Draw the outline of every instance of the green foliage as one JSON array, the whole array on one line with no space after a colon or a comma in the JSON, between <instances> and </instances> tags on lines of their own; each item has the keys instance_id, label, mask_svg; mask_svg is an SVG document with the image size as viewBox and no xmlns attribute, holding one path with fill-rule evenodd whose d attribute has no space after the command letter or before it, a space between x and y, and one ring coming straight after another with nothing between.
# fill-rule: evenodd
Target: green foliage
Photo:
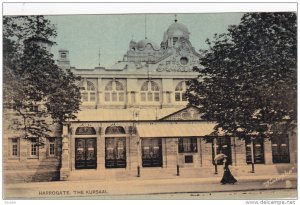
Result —
<instances>
[{"instance_id":1,"label":"green foliage","mask_svg":"<svg viewBox=\"0 0 300 205\"><path fill-rule=\"evenodd\" d=\"M261 134L266 136L270 133L278 131L278 127L284 128L279 132L286 131L296 120L296 110L297 106L296 99L297 80L296 75L297 51L297 34L296 13L248 13L243 16L239 25L229 27L227 34L215 35L213 42L206 40L210 47L204 54L200 60L203 68L195 68L195 71L200 72L198 78L190 81L188 92L189 103L195 105L199 106L203 114L203 118L209 120L215 120L218 124L216 131L220 128L229 135L235 135L243 138L247 135L252 134Z\"/></svg>"},{"instance_id":2,"label":"green foliage","mask_svg":"<svg viewBox=\"0 0 300 205\"><path fill-rule=\"evenodd\" d=\"M81 78L75 76L69 71L65 71L58 67L53 59L53 55L47 50L47 46L51 46L54 42L50 40L56 36L56 32L50 21L41 16L20 16L16 17L4 17L3 24L3 43L4 49L3 54L4 70L3 68L4 82L4 96L5 112L9 108L13 107L18 117L18 122L14 123L14 129L21 131L21 135L26 138L37 137L41 138L50 136L54 122L60 124L69 119L75 119L75 113L79 110L80 100L80 92L75 83Z\"/></svg>"}]
</instances>

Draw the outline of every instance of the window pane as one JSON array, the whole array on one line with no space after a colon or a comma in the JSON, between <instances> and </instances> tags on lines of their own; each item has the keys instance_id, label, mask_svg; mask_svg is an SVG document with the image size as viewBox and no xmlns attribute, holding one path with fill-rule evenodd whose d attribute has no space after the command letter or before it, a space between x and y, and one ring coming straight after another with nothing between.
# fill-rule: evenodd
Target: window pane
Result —
<instances>
[{"instance_id":1,"label":"window pane","mask_svg":"<svg viewBox=\"0 0 300 205\"><path fill-rule=\"evenodd\" d=\"M32 143L31 146L31 156L37 156L37 144L36 143Z\"/></svg>"},{"instance_id":2,"label":"window pane","mask_svg":"<svg viewBox=\"0 0 300 205\"><path fill-rule=\"evenodd\" d=\"M149 82L148 81L146 82L142 85L141 91L148 91L148 84Z\"/></svg>"},{"instance_id":3,"label":"window pane","mask_svg":"<svg viewBox=\"0 0 300 205\"><path fill-rule=\"evenodd\" d=\"M50 143L49 146L49 154L50 156L54 156L55 154L55 144L54 143Z\"/></svg>"},{"instance_id":4,"label":"window pane","mask_svg":"<svg viewBox=\"0 0 300 205\"><path fill-rule=\"evenodd\" d=\"M82 95L82 101L87 102L88 100L88 93L84 92L80 94Z\"/></svg>"},{"instance_id":5,"label":"window pane","mask_svg":"<svg viewBox=\"0 0 300 205\"><path fill-rule=\"evenodd\" d=\"M124 101L124 94L125 93L121 92L119 94L119 101L122 102Z\"/></svg>"},{"instance_id":6,"label":"window pane","mask_svg":"<svg viewBox=\"0 0 300 205\"><path fill-rule=\"evenodd\" d=\"M141 93L141 101L144 101L142 102L146 101L146 94L145 93Z\"/></svg>"},{"instance_id":7,"label":"window pane","mask_svg":"<svg viewBox=\"0 0 300 205\"><path fill-rule=\"evenodd\" d=\"M95 88L92 82L88 81L87 82L87 90L92 91L96 90L95 89Z\"/></svg>"},{"instance_id":8,"label":"window pane","mask_svg":"<svg viewBox=\"0 0 300 205\"><path fill-rule=\"evenodd\" d=\"M94 102L95 100L96 102L96 97L95 92L90 92L90 101Z\"/></svg>"},{"instance_id":9,"label":"window pane","mask_svg":"<svg viewBox=\"0 0 300 205\"><path fill-rule=\"evenodd\" d=\"M110 93L105 93L105 100L106 102L110 101Z\"/></svg>"},{"instance_id":10,"label":"window pane","mask_svg":"<svg viewBox=\"0 0 300 205\"><path fill-rule=\"evenodd\" d=\"M151 90L154 91L159 91L159 89L156 83L152 82L151 83Z\"/></svg>"},{"instance_id":11,"label":"window pane","mask_svg":"<svg viewBox=\"0 0 300 205\"><path fill-rule=\"evenodd\" d=\"M175 101L180 101L180 93L176 92L178 93L175 93Z\"/></svg>"},{"instance_id":12,"label":"window pane","mask_svg":"<svg viewBox=\"0 0 300 205\"><path fill-rule=\"evenodd\" d=\"M182 93L182 101L187 101L187 97L185 93Z\"/></svg>"},{"instance_id":13,"label":"window pane","mask_svg":"<svg viewBox=\"0 0 300 205\"><path fill-rule=\"evenodd\" d=\"M105 167L108 168L125 168L126 166L126 138L122 137L124 138L106 138L105 141Z\"/></svg>"},{"instance_id":14,"label":"window pane","mask_svg":"<svg viewBox=\"0 0 300 205\"><path fill-rule=\"evenodd\" d=\"M117 101L117 93L116 92L112 92L112 100L113 102Z\"/></svg>"},{"instance_id":15,"label":"window pane","mask_svg":"<svg viewBox=\"0 0 300 205\"><path fill-rule=\"evenodd\" d=\"M124 90L123 86L120 82L116 81L116 90L119 91Z\"/></svg>"},{"instance_id":16,"label":"window pane","mask_svg":"<svg viewBox=\"0 0 300 205\"><path fill-rule=\"evenodd\" d=\"M159 100L159 93L154 93L154 100L158 102Z\"/></svg>"},{"instance_id":17,"label":"window pane","mask_svg":"<svg viewBox=\"0 0 300 205\"><path fill-rule=\"evenodd\" d=\"M179 152L197 152L197 138L179 138L179 141L178 146Z\"/></svg>"},{"instance_id":18,"label":"window pane","mask_svg":"<svg viewBox=\"0 0 300 205\"><path fill-rule=\"evenodd\" d=\"M11 139L11 156L15 157L19 156L19 139L15 138L13 139Z\"/></svg>"},{"instance_id":19,"label":"window pane","mask_svg":"<svg viewBox=\"0 0 300 205\"><path fill-rule=\"evenodd\" d=\"M110 82L106 85L105 90L110 91L112 90L112 82Z\"/></svg>"},{"instance_id":20,"label":"window pane","mask_svg":"<svg viewBox=\"0 0 300 205\"><path fill-rule=\"evenodd\" d=\"M180 83L176 86L175 91L182 91L182 82Z\"/></svg>"},{"instance_id":21,"label":"window pane","mask_svg":"<svg viewBox=\"0 0 300 205\"><path fill-rule=\"evenodd\" d=\"M147 95L148 98L146 99L149 101L153 101L153 93L152 92L148 92Z\"/></svg>"},{"instance_id":22,"label":"window pane","mask_svg":"<svg viewBox=\"0 0 300 205\"><path fill-rule=\"evenodd\" d=\"M106 141L106 159L114 159L114 138L107 138L105 139Z\"/></svg>"}]
</instances>

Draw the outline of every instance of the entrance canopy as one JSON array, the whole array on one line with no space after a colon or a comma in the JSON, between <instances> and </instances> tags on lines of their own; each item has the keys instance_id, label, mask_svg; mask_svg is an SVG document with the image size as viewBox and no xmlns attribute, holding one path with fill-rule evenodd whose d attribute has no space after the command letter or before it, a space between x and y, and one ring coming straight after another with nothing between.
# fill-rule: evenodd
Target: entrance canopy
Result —
<instances>
[{"instance_id":1,"label":"entrance canopy","mask_svg":"<svg viewBox=\"0 0 300 205\"><path fill-rule=\"evenodd\" d=\"M159 137L157 138L166 137L199 137L209 135L214 131L215 123L211 123L205 122L206 123L189 124L185 123L175 124L142 124L136 125L139 136L143 138L152 137L150 138Z\"/></svg>"}]
</instances>

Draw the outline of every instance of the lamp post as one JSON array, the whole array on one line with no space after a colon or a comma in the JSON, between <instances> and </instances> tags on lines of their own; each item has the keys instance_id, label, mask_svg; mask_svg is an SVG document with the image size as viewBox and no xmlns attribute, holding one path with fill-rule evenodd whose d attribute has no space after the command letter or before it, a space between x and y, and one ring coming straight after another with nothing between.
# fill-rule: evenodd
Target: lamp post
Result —
<instances>
[{"instance_id":1,"label":"lamp post","mask_svg":"<svg viewBox=\"0 0 300 205\"><path fill-rule=\"evenodd\" d=\"M180 176L180 172L179 161L179 150L178 149L179 139L178 137L176 141L175 141L177 153L176 153L177 167L177 176Z\"/></svg>"},{"instance_id":2,"label":"lamp post","mask_svg":"<svg viewBox=\"0 0 300 205\"><path fill-rule=\"evenodd\" d=\"M140 150L140 141L141 141L139 137L136 143L137 145L137 177L140 177L140 159L139 161L140 157L140 152L139 154ZM136 122L139 120L139 112L135 110L133 112L133 117Z\"/></svg>"},{"instance_id":3,"label":"lamp post","mask_svg":"<svg viewBox=\"0 0 300 205\"><path fill-rule=\"evenodd\" d=\"M137 143L137 177L140 177L140 168L139 157L140 153L139 155L139 150L140 140L139 140L135 143Z\"/></svg>"},{"instance_id":4,"label":"lamp post","mask_svg":"<svg viewBox=\"0 0 300 205\"><path fill-rule=\"evenodd\" d=\"M214 138L214 148L215 158L216 158L217 152L217 138ZM217 161L217 160L218 159L214 159L215 173L216 174L218 174Z\"/></svg>"},{"instance_id":5,"label":"lamp post","mask_svg":"<svg viewBox=\"0 0 300 205\"><path fill-rule=\"evenodd\" d=\"M255 138L253 137L251 137L251 159L252 171L250 172L255 173L254 162L255 164L254 159L254 142Z\"/></svg>"}]
</instances>

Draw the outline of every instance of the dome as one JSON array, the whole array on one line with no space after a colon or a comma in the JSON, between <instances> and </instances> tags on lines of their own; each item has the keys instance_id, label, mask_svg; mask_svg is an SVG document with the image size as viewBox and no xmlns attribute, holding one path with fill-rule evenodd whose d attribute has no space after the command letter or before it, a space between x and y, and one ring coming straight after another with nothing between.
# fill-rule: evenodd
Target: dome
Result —
<instances>
[{"instance_id":1,"label":"dome","mask_svg":"<svg viewBox=\"0 0 300 205\"><path fill-rule=\"evenodd\" d=\"M136 45L137 49L142 50L144 50L147 45L149 45L155 50L159 50L159 48L153 41L146 39L139 41Z\"/></svg>"},{"instance_id":2,"label":"dome","mask_svg":"<svg viewBox=\"0 0 300 205\"><path fill-rule=\"evenodd\" d=\"M190 34L187 27L184 24L176 22L172 24L171 24L167 30L167 32L168 38L175 37L182 37L189 38L189 34Z\"/></svg>"}]
</instances>

